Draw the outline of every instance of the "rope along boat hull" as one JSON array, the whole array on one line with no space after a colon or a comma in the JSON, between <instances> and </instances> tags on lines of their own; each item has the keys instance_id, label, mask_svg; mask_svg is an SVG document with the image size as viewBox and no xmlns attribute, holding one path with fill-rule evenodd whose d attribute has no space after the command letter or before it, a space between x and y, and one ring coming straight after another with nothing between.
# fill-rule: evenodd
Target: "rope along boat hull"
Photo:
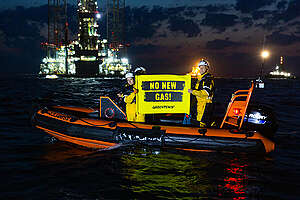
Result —
<instances>
[{"instance_id":1,"label":"rope along boat hull","mask_svg":"<svg viewBox=\"0 0 300 200\"><path fill-rule=\"evenodd\" d=\"M240 131L234 132L230 129L210 128L203 128L180 126L170 126L139 123L133 123L123 120L117 121L113 120L99 119L97 111L89 108L69 107L56 106L49 108L44 108L37 111L32 117L32 122L35 127L53 136L59 140L64 141L89 148L102 149L111 148L121 144L132 145L143 144L141 145L155 146L193 151L218 151L241 152L269 153L274 151L275 145L271 140L263 136L259 132Z\"/></svg>"}]
</instances>

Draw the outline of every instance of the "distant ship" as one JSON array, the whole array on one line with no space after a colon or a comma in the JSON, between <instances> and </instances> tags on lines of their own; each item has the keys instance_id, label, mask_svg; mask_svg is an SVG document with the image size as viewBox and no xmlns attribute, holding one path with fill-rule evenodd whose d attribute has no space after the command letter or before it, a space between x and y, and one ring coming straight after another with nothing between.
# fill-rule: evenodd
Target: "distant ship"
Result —
<instances>
[{"instance_id":1,"label":"distant ship","mask_svg":"<svg viewBox=\"0 0 300 200\"><path fill-rule=\"evenodd\" d=\"M293 75L289 72L287 72L283 64L283 58L281 55L280 60L280 65L277 64L275 67L276 68L267 75L266 74L266 78L273 79L294 79L297 77Z\"/></svg>"}]
</instances>

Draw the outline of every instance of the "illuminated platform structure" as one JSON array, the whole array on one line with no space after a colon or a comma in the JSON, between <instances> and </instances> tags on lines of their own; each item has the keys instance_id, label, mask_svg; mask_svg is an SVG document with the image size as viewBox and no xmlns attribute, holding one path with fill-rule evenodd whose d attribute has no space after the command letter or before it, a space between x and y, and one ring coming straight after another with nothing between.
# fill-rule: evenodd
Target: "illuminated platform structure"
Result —
<instances>
[{"instance_id":1,"label":"illuminated platform structure","mask_svg":"<svg viewBox=\"0 0 300 200\"><path fill-rule=\"evenodd\" d=\"M57 74L69 74L75 73L75 67L74 63L71 58L72 54L71 49L67 47L69 46L68 35L67 10L67 4L66 0L61 1L59 0L48 0L48 42L42 43L42 47L46 50L46 56L42 59L42 63L40 65L40 74L48 75Z\"/></svg>"},{"instance_id":2,"label":"illuminated platform structure","mask_svg":"<svg viewBox=\"0 0 300 200\"><path fill-rule=\"evenodd\" d=\"M125 41L124 36L125 29L124 25L125 13L125 0L107 0L107 8L106 12L107 24L107 28L106 26L108 44L107 57L103 58L103 62L100 66L100 73L110 76L118 76L123 75L131 69L131 66L128 61L127 57Z\"/></svg>"},{"instance_id":3,"label":"illuminated platform structure","mask_svg":"<svg viewBox=\"0 0 300 200\"><path fill-rule=\"evenodd\" d=\"M49 10L48 42L42 45L47 48L47 56L42 61L40 68L40 74L53 74L75 76L121 76L130 70L131 66L123 53L125 49L123 43L120 39L122 25L118 24L124 16L120 14L125 8L125 0L115 0L108 0L107 13L107 35L108 39L100 39L100 35L98 33L98 22L102 17L98 10L97 1L95 0L78 0L78 16L79 22L78 39L73 41L68 41L68 27L66 7L67 5L66 0L62 1L58 0L48 0ZM123 1L123 5L119 2ZM114 3L109 3L111 1Z\"/></svg>"},{"instance_id":4,"label":"illuminated platform structure","mask_svg":"<svg viewBox=\"0 0 300 200\"><path fill-rule=\"evenodd\" d=\"M42 59L42 63L40 65L40 74L46 75L50 75L54 74L59 75L74 75L76 72L76 68L75 63L76 57L74 57L75 52L74 49L74 44L70 44L66 46L64 45L54 48L50 48L51 45L50 45L46 43L42 45L46 46L51 49L51 54Z\"/></svg>"},{"instance_id":5,"label":"illuminated platform structure","mask_svg":"<svg viewBox=\"0 0 300 200\"><path fill-rule=\"evenodd\" d=\"M126 74L131 69L131 65L129 63L128 59L124 57L122 58L120 58L119 54L113 49L108 49L107 52L107 57L106 57L103 59L103 63L101 64L99 70L101 75L102 74L108 76L122 76Z\"/></svg>"},{"instance_id":6,"label":"illuminated platform structure","mask_svg":"<svg viewBox=\"0 0 300 200\"><path fill-rule=\"evenodd\" d=\"M280 60L280 65L276 65L274 70L269 73L266 77L272 79L295 79L296 77L290 73L286 71L285 70L284 66L283 65L283 58L281 55Z\"/></svg>"},{"instance_id":7,"label":"illuminated platform structure","mask_svg":"<svg viewBox=\"0 0 300 200\"><path fill-rule=\"evenodd\" d=\"M105 56L101 54L101 45L99 40L100 36L98 33L98 28L97 19L100 18L100 14L98 11L97 1L93 0L78 0L78 8L79 26L78 41L75 46L75 57L80 58L75 61L76 71L76 75L83 76L93 76L99 74L99 66L102 62L101 58Z\"/></svg>"}]
</instances>

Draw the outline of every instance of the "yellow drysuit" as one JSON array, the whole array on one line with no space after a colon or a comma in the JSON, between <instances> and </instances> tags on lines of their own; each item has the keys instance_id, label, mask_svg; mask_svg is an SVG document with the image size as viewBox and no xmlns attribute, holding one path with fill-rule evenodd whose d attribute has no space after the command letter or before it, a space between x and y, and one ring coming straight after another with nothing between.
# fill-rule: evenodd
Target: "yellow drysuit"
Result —
<instances>
[{"instance_id":1,"label":"yellow drysuit","mask_svg":"<svg viewBox=\"0 0 300 200\"><path fill-rule=\"evenodd\" d=\"M192 94L196 96L197 102L197 121L201 122L200 123L200 126L206 126L207 121L203 120L203 115L207 106L208 102L211 105L214 94L214 81L212 75L206 72L206 73L197 77L197 81L195 86L193 89Z\"/></svg>"},{"instance_id":2,"label":"yellow drysuit","mask_svg":"<svg viewBox=\"0 0 300 200\"><path fill-rule=\"evenodd\" d=\"M136 112L136 93L137 95L136 83L133 87L133 91L127 96L125 96L124 100L126 104L126 111L127 119L128 121L139 122L145 122L145 116L144 114L140 114Z\"/></svg>"}]
</instances>

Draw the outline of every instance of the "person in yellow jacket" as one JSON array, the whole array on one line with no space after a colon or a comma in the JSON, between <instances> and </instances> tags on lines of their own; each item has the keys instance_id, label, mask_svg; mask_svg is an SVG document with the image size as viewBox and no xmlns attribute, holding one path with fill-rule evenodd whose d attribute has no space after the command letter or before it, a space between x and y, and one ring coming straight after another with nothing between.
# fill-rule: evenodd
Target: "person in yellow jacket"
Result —
<instances>
[{"instance_id":1,"label":"person in yellow jacket","mask_svg":"<svg viewBox=\"0 0 300 200\"><path fill-rule=\"evenodd\" d=\"M126 104L126 111L127 119L128 121L139 122L145 122L145 116L144 114L140 114L136 112L136 95L138 91L136 88L137 88L137 84L136 86L135 82L133 73L128 73L124 76L127 80L127 85L125 86L125 90L126 90L125 94L121 93L118 94L119 97L123 97Z\"/></svg>"},{"instance_id":2,"label":"person in yellow jacket","mask_svg":"<svg viewBox=\"0 0 300 200\"><path fill-rule=\"evenodd\" d=\"M206 127L210 122L210 118L212 110L212 102L214 95L214 80L213 76L209 73L208 74L209 67L209 63L205 60L201 60L198 65L200 73L201 74L197 76L197 79L196 84L192 87L193 88L188 90L188 92L196 97L197 101L197 121L199 122L199 126L202 127Z\"/></svg>"}]
</instances>

